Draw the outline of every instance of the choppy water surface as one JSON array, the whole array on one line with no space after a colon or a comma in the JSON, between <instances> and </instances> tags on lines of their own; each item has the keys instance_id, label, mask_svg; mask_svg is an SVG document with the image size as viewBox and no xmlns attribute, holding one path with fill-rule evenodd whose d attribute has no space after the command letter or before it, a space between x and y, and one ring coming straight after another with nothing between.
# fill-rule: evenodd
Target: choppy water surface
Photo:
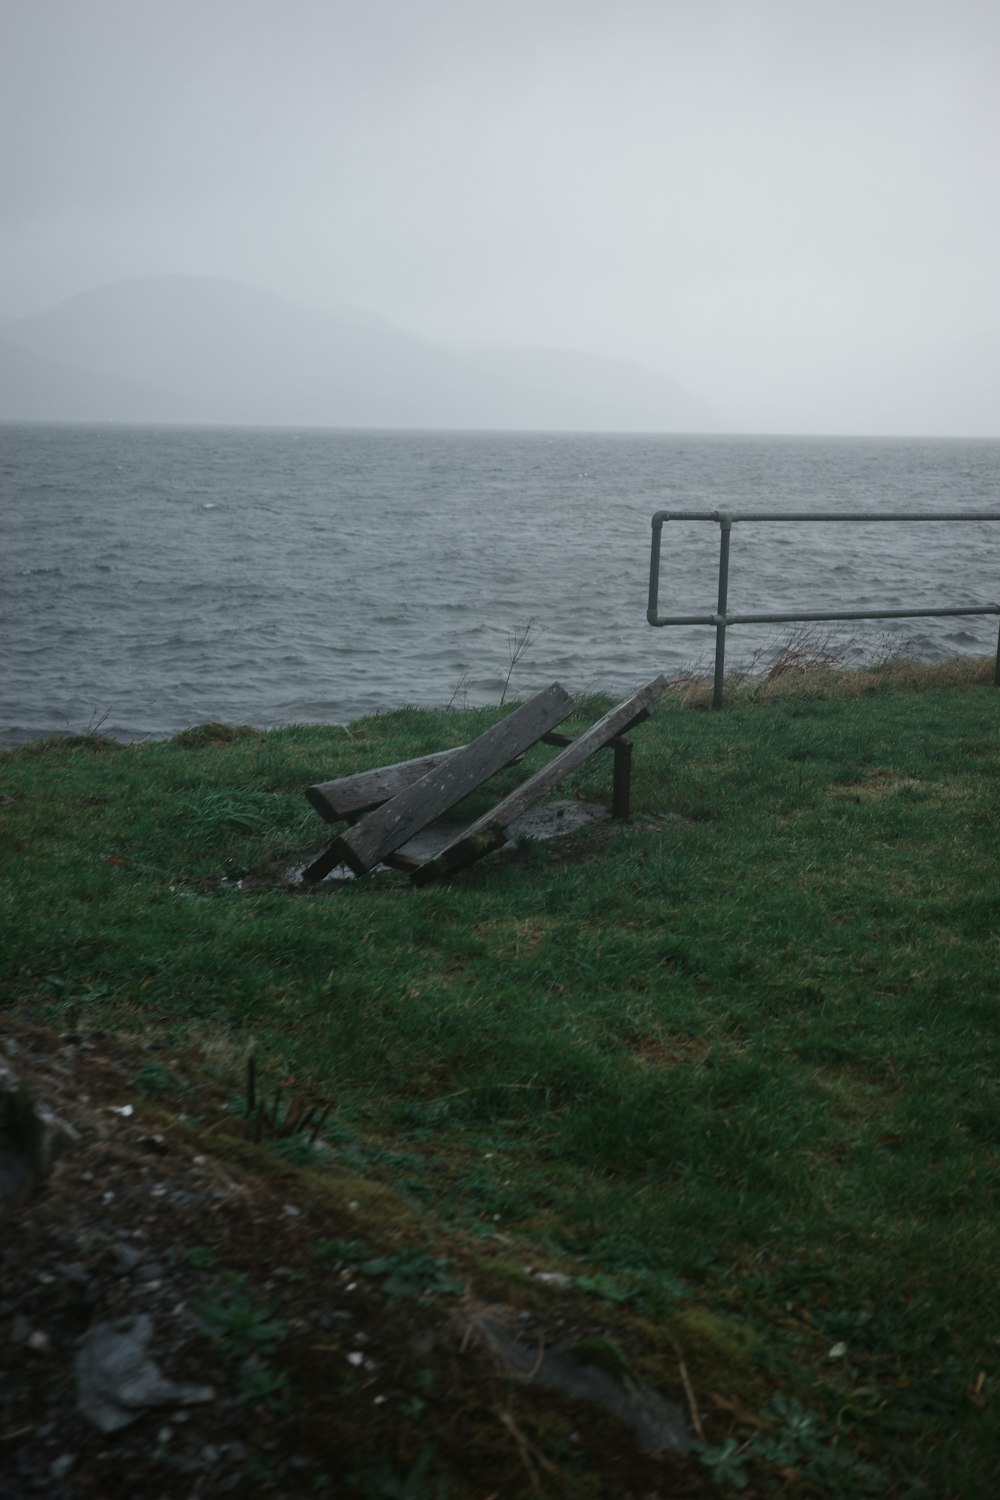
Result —
<instances>
[{"instance_id":1,"label":"choppy water surface","mask_svg":"<svg viewBox=\"0 0 1000 1500\"><path fill-rule=\"evenodd\" d=\"M657 509L1000 510L1000 442L9 426L0 428L2 739L9 743L102 723L102 732L125 738L167 734L209 718L266 725L303 721L343 721L403 703L496 702L509 668L509 638L533 621L531 645L514 667L512 689L520 697L558 678L569 690L622 692L653 675L711 660L714 633L705 626L652 630L645 620L651 516ZM991 603L997 599L1000 522L957 525L750 525L734 529L729 608L748 611ZM715 608L718 527L671 523L666 529L660 608L674 613ZM874 647L885 637L921 659L996 650L996 616L844 626ZM746 659L784 627L735 625L729 632L729 660Z\"/></svg>"}]
</instances>

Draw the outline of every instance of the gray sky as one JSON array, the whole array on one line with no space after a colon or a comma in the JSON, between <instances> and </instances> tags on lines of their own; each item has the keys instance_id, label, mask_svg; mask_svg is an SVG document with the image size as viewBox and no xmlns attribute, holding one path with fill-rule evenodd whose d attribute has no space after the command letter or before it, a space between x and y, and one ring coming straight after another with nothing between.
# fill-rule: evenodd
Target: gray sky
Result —
<instances>
[{"instance_id":1,"label":"gray sky","mask_svg":"<svg viewBox=\"0 0 1000 1500\"><path fill-rule=\"evenodd\" d=\"M634 359L663 371L726 411L738 426L763 430L1000 434L1000 0L157 0L0 0L0 312L19 315L121 276L175 271L232 277L320 306L360 305L414 331L461 343L549 344Z\"/></svg>"}]
</instances>

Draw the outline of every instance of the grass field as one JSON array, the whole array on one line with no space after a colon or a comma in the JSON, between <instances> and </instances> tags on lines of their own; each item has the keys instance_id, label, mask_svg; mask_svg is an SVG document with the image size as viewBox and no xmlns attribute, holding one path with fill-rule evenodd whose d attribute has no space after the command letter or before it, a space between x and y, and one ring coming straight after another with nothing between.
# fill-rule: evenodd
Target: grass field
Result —
<instances>
[{"instance_id":1,"label":"grass field","mask_svg":"<svg viewBox=\"0 0 1000 1500\"><path fill-rule=\"evenodd\" d=\"M120 746L85 737L3 753L3 1007L59 1030L97 1028L163 1044L162 1061L194 1040L237 1090L250 1048L262 1073L308 1080L336 1103L324 1130L340 1161L386 1185L436 1233L565 1270L604 1304L656 1371L657 1328L682 1342L698 1400L729 1410L731 1436L701 1449L705 1471L721 1489L827 1494L977 1496L1000 1492L1000 1430L996 1402L1000 1314L1000 698L984 665L854 675L814 672L735 693L723 713L703 712L699 693L668 696L635 734L632 820L505 851L447 883L416 890L396 872L306 895L288 891L268 873L323 844L325 831L301 795L308 783L463 742L501 713L404 710L341 727L295 727L266 733L205 725L167 742ZM610 764L599 756L570 787L583 797L607 798ZM603 705L594 701L569 732L585 727Z\"/></svg>"}]
</instances>

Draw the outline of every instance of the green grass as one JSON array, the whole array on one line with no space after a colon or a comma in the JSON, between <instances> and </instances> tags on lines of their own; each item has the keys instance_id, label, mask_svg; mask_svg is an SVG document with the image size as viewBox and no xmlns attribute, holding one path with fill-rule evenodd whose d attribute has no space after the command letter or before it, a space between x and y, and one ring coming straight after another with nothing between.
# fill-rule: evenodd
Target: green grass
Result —
<instances>
[{"instance_id":1,"label":"green grass","mask_svg":"<svg viewBox=\"0 0 1000 1500\"><path fill-rule=\"evenodd\" d=\"M300 794L308 783L463 742L500 714L403 710L343 728L309 727L262 733L208 726L168 742L119 747L85 738L9 752L0 759L4 1006L60 1028L94 1027L206 1044L236 1073L250 1039L274 1076L292 1072L337 1102L326 1133L355 1164L458 1233L512 1235L525 1253L577 1267L578 1283L673 1326L703 1307L747 1337L757 1366L793 1414L756 1413L765 1427L742 1453L706 1453L724 1487L735 1463L767 1476L784 1451L819 1494L980 1495L1000 1476L1000 1438L995 1406L1000 1250L1000 695L985 682L904 670L852 678L826 673L738 694L721 715L669 697L636 733L630 825L500 854L449 883L417 890L395 873L305 897L268 885L240 892L236 881L323 843L325 831ZM598 757L577 780L582 793L606 798L611 765ZM726 1355L702 1369L692 1373L726 1397Z\"/></svg>"}]
</instances>

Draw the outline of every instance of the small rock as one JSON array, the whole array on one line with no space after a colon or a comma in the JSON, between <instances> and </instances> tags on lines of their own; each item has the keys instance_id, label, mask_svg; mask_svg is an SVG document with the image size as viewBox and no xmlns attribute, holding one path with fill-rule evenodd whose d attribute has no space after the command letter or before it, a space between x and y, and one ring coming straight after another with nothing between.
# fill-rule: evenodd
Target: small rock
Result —
<instances>
[{"instance_id":1,"label":"small rock","mask_svg":"<svg viewBox=\"0 0 1000 1500\"><path fill-rule=\"evenodd\" d=\"M25 1315L21 1313L16 1313L12 1321L10 1339L13 1344L20 1344L26 1342L31 1334L31 1324Z\"/></svg>"},{"instance_id":2,"label":"small rock","mask_svg":"<svg viewBox=\"0 0 1000 1500\"><path fill-rule=\"evenodd\" d=\"M575 1398L587 1399L618 1415L632 1427L644 1452L656 1455L668 1450L684 1453L689 1452L691 1439L684 1413L675 1403L666 1400L655 1390L641 1386L627 1377L616 1379L603 1369L580 1359L572 1349L534 1347L513 1339L496 1319L483 1318L478 1331L511 1374Z\"/></svg>"},{"instance_id":3,"label":"small rock","mask_svg":"<svg viewBox=\"0 0 1000 1500\"><path fill-rule=\"evenodd\" d=\"M124 1244L112 1245L112 1257L115 1262L118 1275L130 1275L143 1261L143 1256L138 1252L129 1246Z\"/></svg>"},{"instance_id":4,"label":"small rock","mask_svg":"<svg viewBox=\"0 0 1000 1500\"><path fill-rule=\"evenodd\" d=\"M49 1335L42 1330L36 1330L29 1335L27 1342L28 1348L34 1352L42 1354L47 1354L51 1352L51 1341Z\"/></svg>"},{"instance_id":5,"label":"small rock","mask_svg":"<svg viewBox=\"0 0 1000 1500\"><path fill-rule=\"evenodd\" d=\"M38 1185L48 1178L59 1155L80 1137L74 1128L38 1103L17 1080L8 1068L0 1071L0 1212L5 1205L21 1203L29 1197Z\"/></svg>"},{"instance_id":6,"label":"small rock","mask_svg":"<svg viewBox=\"0 0 1000 1500\"><path fill-rule=\"evenodd\" d=\"M67 1280L77 1285L86 1286L89 1278L87 1269L81 1262L68 1263L59 1261L56 1265L56 1270Z\"/></svg>"},{"instance_id":7,"label":"small rock","mask_svg":"<svg viewBox=\"0 0 1000 1500\"><path fill-rule=\"evenodd\" d=\"M76 1454L62 1454L50 1464L49 1471L52 1478L57 1481L64 1479L73 1467L76 1461Z\"/></svg>"}]
</instances>

